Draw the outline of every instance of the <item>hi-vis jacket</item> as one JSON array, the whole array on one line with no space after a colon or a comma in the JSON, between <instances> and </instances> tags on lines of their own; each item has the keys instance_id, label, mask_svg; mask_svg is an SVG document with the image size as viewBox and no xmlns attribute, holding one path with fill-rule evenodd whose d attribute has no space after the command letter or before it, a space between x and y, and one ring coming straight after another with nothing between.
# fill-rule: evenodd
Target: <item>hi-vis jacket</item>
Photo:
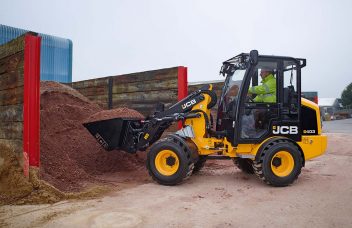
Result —
<instances>
[{"instance_id":1,"label":"hi-vis jacket","mask_svg":"<svg viewBox=\"0 0 352 228\"><path fill-rule=\"evenodd\" d=\"M257 95L254 99L255 102L276 103L276 81L275 77L271 74L270 74L261 81L262 85L255 86L250 88L249 91L253 94L257 94Z\"/></svg>"}]
</instances>

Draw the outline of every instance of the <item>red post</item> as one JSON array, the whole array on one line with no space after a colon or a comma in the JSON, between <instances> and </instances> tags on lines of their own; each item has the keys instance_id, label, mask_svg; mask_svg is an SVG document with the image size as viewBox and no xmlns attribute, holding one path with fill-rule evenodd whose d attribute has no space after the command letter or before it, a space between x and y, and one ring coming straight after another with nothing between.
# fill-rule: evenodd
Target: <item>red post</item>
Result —
<instances>
[{"instance_id":1,"label":"red post","mask_svg":"<svg viewBox=\"0 0 352 228\"><path fill-rule=\"evenodd\" d=\"M314 101L317 105L318 103L318 97L316 96L314 96Z\"/></svg>"},{"instance_id":2,"label":"red post","mask_svg":"<svg viewBox=\"0 0 352 228\"><path fill-rule=\"evenodd\" d=\"M23 150L25 162L25 167L27 164L27 170L24 170L25 175L28 176L28 165L30 166L39 167L40 163L40 50L41 38L36 36L27 34L25 37L25 47L24 54L25 58L24 65L24 93L23 116Z\"/></svg>"},{"instance_id":3,"label":"red post","mask_svg":"<svg viewBox=\"0 0 352 228\"><path fill-rule=\"evenodd\" d=\"M178 66L178 101L182 100L184 98L188 95L188 90L187 73L187 67L180 66L179 68ZM182 128L182 124L180 121L178 124L178 129L180 129Z\"/></svg>"}]
</instances>

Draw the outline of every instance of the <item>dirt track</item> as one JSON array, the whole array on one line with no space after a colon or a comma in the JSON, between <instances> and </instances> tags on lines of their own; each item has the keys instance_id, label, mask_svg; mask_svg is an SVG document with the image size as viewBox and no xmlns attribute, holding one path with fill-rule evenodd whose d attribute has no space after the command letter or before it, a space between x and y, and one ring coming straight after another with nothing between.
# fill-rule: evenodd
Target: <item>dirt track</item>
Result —
<instances>
[{"instance_id":1,"label":"dirt track","mask_svg":"<svg viewBox=\"0 0 352 228\"><path fill-rule=\"evenodd\" d=\"M198 175L193 176L182 185L171 187L161 186L154 183L142 184L122 190L117 190L102 198L84 201L65 201L50 205L28 206L5 206L0 209L0 226L7 225L13 227L273 227L352 227L351 213L352 209L352 134L338 134L329 133L329 144L327 154L312 161L307 162L297 182L287 188L276 188L265 185L254 176L244 174L234 167L231 161L222 161L208 164Z\"/></svg>"}]
</instances>

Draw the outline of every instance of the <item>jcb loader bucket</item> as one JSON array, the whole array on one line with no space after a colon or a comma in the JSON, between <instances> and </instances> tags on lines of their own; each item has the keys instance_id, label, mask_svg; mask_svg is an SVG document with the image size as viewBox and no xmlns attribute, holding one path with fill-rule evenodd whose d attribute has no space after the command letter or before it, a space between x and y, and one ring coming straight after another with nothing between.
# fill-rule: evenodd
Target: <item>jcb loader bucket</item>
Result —
<instances>
[{"instance_id":1,"label":"jcb loader bucket","mask_svg":"<svg viewBox=\"0 0 352 228\"><path fill-rule=\"evenodd\" d=\"M105 150L110 151L116 149L123 150L127 152L132 153L136 152L134 138L137 134L135 127L141 125L141 120L122 118L115 118L111 119L98 121L86 123L83 124Z\"/></svg>"}]
</instances>

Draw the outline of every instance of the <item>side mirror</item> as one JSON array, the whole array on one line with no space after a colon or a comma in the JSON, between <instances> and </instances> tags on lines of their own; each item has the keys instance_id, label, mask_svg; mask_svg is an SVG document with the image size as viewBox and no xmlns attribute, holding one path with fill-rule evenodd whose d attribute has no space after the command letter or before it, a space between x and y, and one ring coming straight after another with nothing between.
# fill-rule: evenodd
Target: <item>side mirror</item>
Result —
<instances>
[{"instance_id":1,"label":"side mirror","mask_svg":"<svg viewBox=\"0 0 352 228\"><path fill-rule=\"evenodd\" d=\"M258 61L258 51L256 50L251 50L249 55L250 59L250 63L253 65L257 65Z\"/></svg>"}]
</instances>

